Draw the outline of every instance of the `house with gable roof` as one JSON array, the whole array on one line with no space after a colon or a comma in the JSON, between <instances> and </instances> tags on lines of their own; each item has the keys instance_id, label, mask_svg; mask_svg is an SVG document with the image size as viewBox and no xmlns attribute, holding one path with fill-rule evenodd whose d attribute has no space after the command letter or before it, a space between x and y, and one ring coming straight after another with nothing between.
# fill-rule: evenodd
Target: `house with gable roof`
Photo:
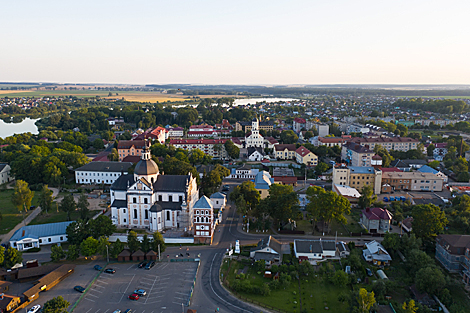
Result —
<instances>
[{"instance_id":1,"label":"house with gable roof","mask_svg":"<svg viewBox=\"0 0 470 313\"><path fill-rule=\"evenodd\" d=\"M256 247L250 250L250 258L257 260L274 261L279 260L282 252L282 243L271 236L268 237L261 239L258 243Z\"/></svg>"},{"instance_id":2,"label":"house with gable roof","mask_svg":"<svg viewBox=\"0 0 470 313\"><path fill-rule=\"evenodd\" d=\"M363 255L364 259L368 262L372 262L374 265L381 266L389 265L392 259L390 255L386 249L378 242L375 240L365 244L365 248L363 251Z\"/></svg>"},{"instance_id":3,"label":"house with gable roof","mask_svg":"<svg viewBox=\"0 0 470 313\"><path fill-rule=\"evenodd\" d=\"M317 155L316 155L309 150L303 146L300 146L295 152L295 156L296 162L300 164L304 164L310 166L316 166L318 163L318 159Z\"/></svg>"},{"instance_id":4,"label":"house with gable roof","mask_svg":"<svg viewBox=\"0 0 470 313\"><path fill-rule=\"evenodd\" d=\"M371 233L384 233L389 232L392 218L392 214L386 209L376 207L374 208L367 208L362 211L362 215L361 222L365 229L367 229Z\"/></svg>"},{"instance_id":5,"label":"house with gable roof","mask_svg":"<svg viewBox=\"0 0 470 313\"><path fill-rule=\"evenodd\" d=\"M194 212L194 243L202 243L211 244L213 237L213 221L214 217L213 208L211 201L208 197L202 196L195 204L193 208Z\"/></svg>"},{"instance_id":6,"label":"house with gable roof","mask_svg":"<svg viewBox=\"0 0 470 313\"><path fill-rule=\"evenodd\" d=\"M262 199L266 198L269 194L269 190L270 186L274 183L274 180L269 173L265 171L260 171L255 177L255 182L254 180L255 185L255 189L259 191L261 199Z\"/></svg>"}]
</instances>

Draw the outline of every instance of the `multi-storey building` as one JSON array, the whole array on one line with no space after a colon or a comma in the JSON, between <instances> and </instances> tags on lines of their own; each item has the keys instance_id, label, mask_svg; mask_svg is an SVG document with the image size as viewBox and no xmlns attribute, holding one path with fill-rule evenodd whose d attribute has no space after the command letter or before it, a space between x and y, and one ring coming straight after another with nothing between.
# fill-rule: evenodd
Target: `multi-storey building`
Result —
<instances>
[{"instance_id":1,"label":"multi-storey building","mask_svg":"<svg viewBox=\"0 0 470 313\"><path fill-rule=\"evenodd\" d=\"M164 144L167 137L168 130L162 127L159 126L155 128L150 128L143 132L134 136L132 140L142 140L151 139L157 141L161 144Z\"/></svg>"},{"instance_id":2,"label":"multi-storey building","mask_svg":"<svg viewBox=\"0 0 470 313\"><path fill-rule=\"evenodd\" d=\"M431 191L438 192L442 191L444 180L443 178L437 175L432 173L412 172L387 172L382 175L382 183L390 185L393 189L397 191L401 190L414 191Z\"/></svg>"},{"instance_id":3,"label":"multi-storey building","mask_svg":"<svg viewBox=\"0 0 470 313\"><path fill-rule=\"evenodd\" d=\"M235 126L235 130L238 131L242 131L246 133L246 132L251 131L252 127L252 122L236 122ZM274 123L271 121L259 121L259 122L258 126L259 130L263 130L267 132L272 131L274 127Z\"/></svg>"},{"instance_id":4,"label":"multi-storey building","mask_svg":"<svg viewBox=\"0 0 470 313\"><path fill-rule=\"evenodd\" d=\"M119 161L122 161L125 157L129 155L134 156L140 156L142 155L142 151L146 145L146 144L145 140L120 140L118 144L117 150L118 150L119 157Z\"/></svg>"},{"instance_id":5,"label":"multi-storey building","mask_svg":"<svg viewBox=\"0 0 470 313\"><path fill-rule=\"evenodd\" d=\"M351 139L351 136L347 135L345 135L341 137L324 137L318 136L315 142L315 138L311 143L315 145L315 146L319 146L323 145L329 147L331 147L337 146L341 147L348 142L347 141Z\"/></svg>"},{"instance_id":6,"label":"multi-storey building","mask_svg":"<svg viewBox=\"0 0 470 313\"><path fill-rule=\"evenodd\" d=\"M298 117L293 120L293 128L294 132L299 133L304 127L306 130L306 120Z\"/></svg>"},{"instance_id":7,"label":"multi-storey building","mask_svg":"<svg viewBox=\"0 0 470 313\"><path fill-rule=\"evenodd\" d=\"M435 257L445 269L452 273L459 273L463 278L463 282L468 286L470 283L470 235L454 235L442 234L437 236L436 241L436 248Z\"/></svg>"},{"instance_id":8,"label":"multi-storey building","mask_svg":"<svg viewBox=\"0 0 470 313\"><path fill-rule=\"evenodd\" d=\"M347 167L343 166L333 167L332 180L332 184L342 185L349 186L358 190L359 191L365 186L371 186L373 189L375 194L380 194L381 190L382 180L382 171L373 167L359 167L349 166Z\"/></svg>"},{"instance_id":9,"label":"multi-storey building","mask_svg":"<svg viewBox=\"0 0 470 313\"><path fill-rule=\"evenodd\" d=\"M209 137L216 136L217 132L214 130L213 126L207 125L193 125L188 129L187 136L190 137Z\"/></svg>"},{"instance_id":10,"label":"multi-storey building","mask_svg":"<svg viewBox=\"0 0 470 313\"><path fill-rule=\"evenodd\" d=\"M75 178L77 184L112 184L123 174L128 174L128 169L134 164L130 162L99 162L91 162L75 170Z\"/></svg>"},{"instance_id":11,"label":"multi-storey building","mask_svg":"<svg viewBox=\"0 0 470 313\"><path fill-rule=\"evenodd\" d=\"M436 125L438 125L442 127L459 122L459 120L452 120L434 119L422 119L418 120L415 120L415 124L419 124L423 126L428 126L432 123Z\"/></svg>"},{"instance_id":12,"label":"multi-storey building","mask_svg":"<svg viewBox=\"0 0 470 313\"><path fill-rule=\"evenodd\" d=\"M211 244L212 242L214 230L213 231L214 222L213 224L214 215L213 206L210 199L203 195L195 204L193 208L194 212L194 218L193 222L194 224L194 239L195 243L202 243Z\"/></svg>"},{"instance_id":13,"label":"multi-storey building","mask_svg":"<svg viewBox=\"0 0 470 313\"><path fill-rule=\"evenodd\" d=\"M365 146L351 142L348 142L342 146L342 150L341 155L342 159L349 165L354 166L363 166L367 167L372 165L372 158L375 154L374 151Z\"/></svg>"},{"instance_id":14,"label":"multi-storey building","mask_svg":"<svg viewBox=\"0 0 470 313\"><path fill-rule=\"evenodd\" d=\"M214 158L224 159L227 158L227 155L224 144L228 139L174 139L170 140L170 145L172 145L176 148L180 148L187 151L191 151L195 149L198 149L202 151L206 154L211 156Z\"/></svg>"},{"instance_id":15,"label":"multi-storey building","mask_svg":"<svg viewBox=\"0 0 470 313\"><path fill-rule=\"evenodd\" d=\"M362 146L368 146L369 149L374 150L376 145L380 145L388 151L392 150L396 150L405 152L413 149L417 149L418 147L419 140L413 138L405 137L391 137L369 138L364 138L354 137L349 141L358 144Z\"/></svg>"},{"instance_id":16,"label":"multi-storey building","mask_svg":"<svg viewBox=\"0 0 470 313\"><path fill-rule=\"evenodd\" d=\"M295 156L296 162L300 164L304 164L308 166L316 166L318 163L318 157L313 153L309 150L303 146L300 146L295 152Z\"/></svg>"},{"instance_id":17,"label":"multi-storey building","mask_svg":"<svg viewBox=\"0 0 470 313\"><path fill-rule=\"evenodd\" d=\"M294 144L279 144L274 146L275 157L278 159L284 160L288 160L296 158L295 157L296 145Z\"/></svg>"},{"instance_id":18,"label":"multi-storey building","mask_svg":"<svg viewBox=\"0 0 470 313\"><path fill-rule=\"evenodd\" d=\"M166 138L180 138L184 136L184 129L181 127L171 127L169 128L167 133L168 137Z\"/></svg>"},{"instance_id":19,"label":"multi-storey building","mask_svg":"<svg viewBox=\"0 0 470 313\"><path fill-rule=\"evenodd\" d=\"M370 128L359 124L348 124L346 128L346 132L347 134L356 133L366 133L370 132Z\"/></svg>"}]
</instances>

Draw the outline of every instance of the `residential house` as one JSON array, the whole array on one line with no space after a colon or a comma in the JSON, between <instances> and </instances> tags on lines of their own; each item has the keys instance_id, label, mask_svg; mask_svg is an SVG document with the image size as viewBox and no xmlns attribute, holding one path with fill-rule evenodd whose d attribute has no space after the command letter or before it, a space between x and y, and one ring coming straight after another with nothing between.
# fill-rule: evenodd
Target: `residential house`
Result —
<instances>
[{"instance_id":1,"label":"residential house","mask_svg":"<svg viewBox=\"0 0 470 313\"><path fill-rule=\"evenodd\" d=\"M13 181L13 177L10 176L11 169L9 165L7 164L0 164L0 184L3 184L11 181L12 179Z\"/></svg>"},{"instance_id":2,"label":"residential house","mask_svg":"<svg viewBox=\"0 0 470 313\"><path fill-rule=\"evenodd\" d=\"M347 134L356 133L366 133L370 132L370 128L360 124L348 124L346 128L346 132Z\"/></svg>"},{"instance_id":3,"label":"residential house","mask_svg":"<svg viewBox=\"0 0 470 313\"><path fill-rule=\"evenodd\" d=\"M66 229L68 225L72 223L70 220L66 222L52 223L36 225L32 225L24 226L17 230L9 240L10 246L15 248L20 251L27 250L33 248L38 248L42 245L52 244L66 242L67 238Z\"/></svg>"},{"instance_id":4,"label":"residential house","mask_svg":"<svg viewBox=\"0 0 470 313\"><path fill-rule=\"evenodd\" d=\"M249 147L247 150L247 156L248 160L253 162L256 161L261 161L265 158L263 149L259 147Z\"/></svg>"},{"instance_id":5,"label":"residential house","mask_svg":"<svg viewBox=\"0 0 470 313\"><path fill-rule=\"evenodd\" d=\"M164 144L166 139L168 138L168 130L162 127L159 126L154 128L150 128L143 132L135 136L133 136L133 140L142 140L151 139L157 141L161 144Z\"/></svg>"},{"instance_id":6,"label":"residential house","mask_svg":"<svg viewBox=\"0 0 470 313\"><path fill-rule=\"evenodd\" d=\"M189 137L197 137L195 138L204 137L212 137L216 135L216 131L214 130L213 126L207 125L191 125L188 130L187 135Z\"/></svg>"},{"instance_id":7,"label":"residential house","mask_svg":"<svg viewBox=\"0 0 470 313\"><path fill-rule=\"evenodd\" d=\"M317 240L294 240L294 249L295 257L299 259L300 262L305 260L309 261L313 261L322 260L328 257L335 257L336 253L336 242L333 240L324 240L321 239Z\"/></svg>"},{"instance_id":8,"label":"residential house","mask_svg":"<svg viewBox=\"0 0 470 313\"><path fill-rule=\"evenodd\" d=\"M216 192L210 196L210 200L214 210L222 210L225 208L227 201L227 197L226 195L219 192Z\"/></svg>"},{"instance_id":9,"label":"residential house","mask_svg":"<svg viewBox=\"0 0 470 313\"><path fill-rule=\"evenodd\" d=\"M444 127L448 125L457 123L460 120L441 119L421 119L419 120L415 120L415 124L419 124L423 126L428 126L432 123L439 126Z\"/></svg>"},{"instance_id":10,"label":"residential house","mask_svg":"<svg viewBox=\"0 0 470 313\"><path fill-rule=\"evenodd\" d=\"M257 246L250 250L250 258L257 260L273 261L280 260L282 251L282 243L271 236L267 237L262 239L258 242Z\"/></svg>"},{"instance_id":11,"label":"residential house","mask_svg":"<svg viewBox=\"0 0 470 313\"><path fill-rule=\"evenodd\" d=\"M392 161L390 165L391 167L395 167L406 172L413 171L411 170L416 170L427 164L427 160L415 159L407 159L403 160L399 159L395 159L397 160Z\"/></svg>"},{"instance_id":12,"label":"residential house","mask_svg":"<svg viewBox=\"0 0 470 313\"><path fill-rule=\"evenodd\" d=\"M275 157L280 160L290 160L295 158L296 145L294 144L279 144L274 147Z\"/></svg>"},{"instance_id":13,"label":"residential house","mask_svg":"<svg viewBox=\"0 0 470 313\"><path fill-rule=\"evenodd\" d=\"M332 188L335 193L345 198L351 202L349 203L356 204L357 204L361 195L358 190L349 186L333 184Z\"/></svg>"},{"instance_id":14,"label":"residential house","mask_svg":"<svg viewBox=\"0 0 470 313\"><path fill-rule=\"evenodd\" d=\"M260 169L253 169L249 166L248 165L244 165L237 168L233 168L232 167L230 176L227 178L233 178L237 179L241 178L248 179L254 179L257 174L258 174L259 170Z\"/></svg>"},{"instance_id":15,"label":"residential house","mask_svg":"<svg viewBox=\"0 0 470 313\"><path fill-rule=\"evenodd\" d=\"M104 162L92 162L88 163L83 166L76 169L75 174L76 184L103 184L110 185L116 181L123 173L128 174L128 169L134 164L131 162ZM129 159L129 156L125 157Z\"/></svg>"},{"instance_id":16,"label":"residential house","mask_svg":"<svg viewBox=\"0 0 470 313\"><path fill-rule=\"evenodd\" d=\"M364 245L365 249L363 251L363 255L364 259L368 262L372 262L373 264L377 266L381 266L390 265L390 263L392 259L390 255L386 249L378 242L374 240L374 241L369 242Z\"/></svg>"},{"instance_id":17,"label":"residential house","mask_svg":"<svg viewBox=\"0 0 470 313\"><path fill-rule=\"evenodd\" d=\"M435 257L441 264L446 270L452 273L456 273L463 274L464 271L468 271L468 265L465 264L467 255L466 256L467 252L470 248L470 235L457 235L441 234L436 237L436 252Z\"/></svg>"},{"instance_id":18,"label":"residential house","mask_svg":"<svg viewBox=\"0 0 470 313\"><path fill-rule=\"evenodd\" d=\"M339 256L342 258L346 257L350 255L350 250L348 246L345 242L341 241L336 243L336 246Z\"/></svg>"},{"instance_id":19,"label":"residential house","mask_svg":"<svg viewBox=\"0 0 470 313\"><path fill-rule=\"evenodd\" d=\"M367 208L362 210L362 215L361 222L364 228L368 230L369 233L386 233L390 231L391 222L392 218L392 214L386 209L375 207L373 208Z\"/></svg>"},{"instance_id":20,"label":"residential house","mask_svg":"<svg viewBox=\"0 0 470 313\"><path fill-rule=\"evenodd\" d=\"M118 146L117 148L119 156L119 161L122 161L125 157L129 155L136 156L141 156L143 150L146 145L146 141L144 140L122 140L118 142Z\"/></svg>"},{"instance_id":21,"label":"residential house","mask_svg":"<svg viewBox=\"0 0 470 313\"><path fill-rule=\"evenodd\" d=\"M293 128L294 132L299 133L303 128L306 129L306 120L298 117L293 120Z\"/></svg>"},{"instance_id":22,"label":"residential house","mask_svg":"<svg viewBox=\"0 0 470 313\"><path fill-rule=\"evenodd\" d=\"M348 135L344 135L340 137L326 137L318 136L316 140L316 142L309 142L317 146L321 146L323 145L329 147L339 146L341 148L344 144L348 143L346 142L352 138Z\"/></svg>"},{"instance_id":23,"label":"residential house","mask_svg":"<svg viewBox=\"0 0 470 313\"><path fill-rule=\"evenodd\" d=\"M181 127L171 127L166 130L168 130L167 135L167 139L170 138L182 138L184 135L184 129Z\"/></svg>"},{"instance_id":24,"label":"residential house","mask_svg":"<svg viewBox=\"0 0 470 313\"><path fill-rule=\"evenodd\" d=\"M235 130L238 131L248 132L251 131L252 126L252 122L236 122L235 125ZM274 127L274 123L271 121L259 121L259 122L258 126L259 130L263 130L267 132L272 132L272 131Z\"/></svg>"},{"instance_id":25,"label":"residential house","mask_svg":"<svg viewBox=\"0 0 470 313\"><path fill-rule=\"evenodd\" d=\"M269 190L270 186L274 183L274 180L268 172L264 171L260 171L256 176L254 181L255 185L255 189L260 193L261 200L262 199L266 198L269 194Z\"/></svg>"},{"instance_id":26,"label":"residential house","mask_svg":"<svg viewBox=\"0 0 470 313\"><path fill-rule=\"evenodd\" d=\"M325 137L329 135L329 125L325 124L314 124L314 126L317 130L318 132L318 136L321 137Z\"/></svg>"},{"instance_id":27,"label":"residential house","mask_svg":"<svg viewBox=\"0 0 470 313\"><path fill-rule=\"evenodd\" d=\"M313 153L309 150L303 146L300 146L295 152L295 156L296 162L300 164L304 164L308 166L316 166L318 163L318 157Z\"/></svg>"}]
</instances>

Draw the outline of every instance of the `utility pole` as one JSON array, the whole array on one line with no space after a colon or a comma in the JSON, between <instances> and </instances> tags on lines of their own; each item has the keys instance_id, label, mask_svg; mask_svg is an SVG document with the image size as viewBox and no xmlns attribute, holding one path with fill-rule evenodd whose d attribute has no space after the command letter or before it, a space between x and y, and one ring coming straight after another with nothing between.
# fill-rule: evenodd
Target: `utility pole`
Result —
<instances>
[{"instance_id":1,"label":"utility pole","mask_svg":"<svg viewBox=\"0 0 470 313\"><path fill-rule=\"evenodd\" d=\"M158 248L158 253L159 261L161 261L160 245L159 243Z\"/></svg>"},{"instance_id":2,"label":"utility pole","mask_svg":"<svg viewBox=\"0 0 470 313\"><path fill-rule=\"evenodd\" d=\"M109 247L110 246L106 245L107 255L107 262L109 265Z\"/></svg>"}]
</instances>

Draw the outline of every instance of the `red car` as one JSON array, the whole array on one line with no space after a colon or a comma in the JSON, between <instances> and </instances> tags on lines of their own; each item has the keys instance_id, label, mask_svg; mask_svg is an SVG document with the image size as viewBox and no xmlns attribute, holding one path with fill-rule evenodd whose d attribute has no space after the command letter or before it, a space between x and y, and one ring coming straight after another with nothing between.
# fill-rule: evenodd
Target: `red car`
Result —
<instances>
[{"instance_id":1,"label":"red car","mask_svg":"<svg viewBox=\"0 0 470 313\"><path fill-rule=\"evenodd\" d=\"M135 293L131 295L128 297L130 300L138 300L139 299L139 295Z\"/></svg>"}]
</instances>

